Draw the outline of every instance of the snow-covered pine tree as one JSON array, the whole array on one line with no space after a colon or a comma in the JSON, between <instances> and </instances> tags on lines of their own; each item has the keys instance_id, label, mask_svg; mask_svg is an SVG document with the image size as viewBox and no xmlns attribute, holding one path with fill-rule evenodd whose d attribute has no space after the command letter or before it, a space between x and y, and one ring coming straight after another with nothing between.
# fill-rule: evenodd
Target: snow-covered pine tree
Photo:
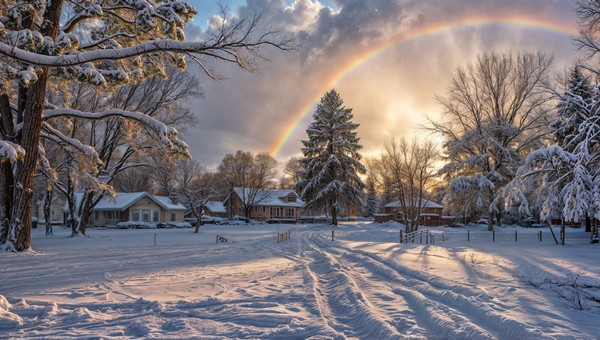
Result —
<instances>
[{"instance_id":1,"label":"snow-covered pine tree","mask_svg":"<svg viewBox=\"0 0 600 340\"><path fill-rule=\"evenodd\" d=\"M323 96L313 115L314 120L307 129L308 140L302 140L303 146L302 150L304 157L301 161L305 169L304 177L300 182L299 187L303 189L301 195L306 204L306 208L318 210L327 209L331 212L333 225L338 225L337 216L341 208L362 205L361 193L365 186L359 175L366 173L366 169L360 161L362 157L359 151L363 147L359 143L359 138L356 131L359 125L353 122L352 109L344 107L343 102L338 92L333 89Z\"/></svg>"},{"instance_id":2,"label":"snow-covered pine tree","mask_svg":"<svg viewBox=\"0 0 600 340\"><path fill-rule=\"evenodd\" d=\"M567 82L567 91L561 97L557 106L557 117L551 121L551 127L554 131L556 143L561 146L564 150L573 151L578 141L576 137L580 136L579 131L579 125L590 116L590 112L592 99L593 90L588 78L583 75L578 66L574 66L569 75Z\"/></svg>"},{"instance_id":3,"label":"snow-covered pine tree","mask_svg":"<svg viewBox=\"0 0 600 340\"><path fill-rule=\"evenodd\" d=\"M588 78L581 73L579 66L574 66L569 75L567 82L567 90L561 97L557 109L557 116L551 123L551 128L554 129L555 141L565 151L572 152L580 141L582 136L579 132L579 126L591 116L593 90ZM587 212L585 218L586 232L591 232L591 218Z\"/></svg>"},{"instance_id":4,"label":"snow-covered pine tree","mask_svg":"<svg viewBox=\"0 0 600 340\"><path fill-rule=\"evenodd\" d=\"M546 197L543 201L540 218L544 220L554 217L552 213L558 212L561 218L561 241L564 245L564 221L575 222L580 222L589 217L595 218L592 233L593 242L598 240L598 233L597 222L600 218L600 134L600 84L594 89L590 102L583 101L581 96L567 90L562 97L562 102L579 111L574 114L583 119L576 127L577 134L571 133L567 139L562 141L567 145L553 145L533 151L527 157L524 166L520 168L515 179L510 185L511 189L509 198L514 201L524 201L523 189L517 188L527 188L527 183L536 180L541 184L536 187L539 196ZM568 152L565 148L572 149Z\"/></svg>"},{"instance_id":5,"label":"snow-covered pine tree","mask_svg":"<svg viewBox=\"0 0 600 340\"><path fill-rule=\"evenodd\" d=\"M375 189L375 185L372 180L370 182L368 179L367 184L367 197L365 209L364 213L364 217L372 217L376 214L378 209L379 203L377 196L377 193Z\"/></svg>"}]
</instances>

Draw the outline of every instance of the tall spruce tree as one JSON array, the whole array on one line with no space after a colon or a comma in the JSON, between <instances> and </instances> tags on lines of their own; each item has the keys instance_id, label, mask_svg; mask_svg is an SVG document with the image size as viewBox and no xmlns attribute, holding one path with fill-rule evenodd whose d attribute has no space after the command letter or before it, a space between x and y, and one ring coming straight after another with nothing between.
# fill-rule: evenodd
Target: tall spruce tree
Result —
<instances>
[{"instance_id":1,"label":"tall spruce tree","mask_svg":"<svg viewBox=\"0 0 600 340\"><path fill-rule=\"evenodd\" d=\"M377 213L379 202L378 203L377 193L375 189L375 185L373 180L368 179L367 182L367 196L365 209L363 217L372 217Z\"/></svg>"},{"instance_id":2,"label":"tall spruce tree","mask_svg":"<svg viewBox=\"0 0 600 340\"><path fill-rule=\"evenodd\" d=\"M557 144L567 151L572 152L579 141L579 127L591 114L591 109L593 90L588 78L583 75L578 67L574 66L569 75L567 83L567 92L561 97L557 107L557 117L550 123L555 132L555 137Z\"/></svg>"},{"instance_id":3,"label":"tall spruce tree","mask_svg":"<svg viewBox=\"0 0 600 340\"><path fill-rule=\"evenodd\" d=\"M337 216L340 208L355 206L362 206L361 193L365 186L359 175L366 173L366 169L360 161L362 157L358 151L363 148L359 143L360 139L357 135L356 130L360 125L352 122L353 116L351 108L344 107L340 95L333 89L322 97L313 116L314 120L307 129L308 140L302 140L304 146L302 149L304 157L301 161L306 171L299 185L302 190L301 196L305 200L307 209L320 210L324 208L330 210L333 224L338 225Z\"/></svg>"}]
</instances>

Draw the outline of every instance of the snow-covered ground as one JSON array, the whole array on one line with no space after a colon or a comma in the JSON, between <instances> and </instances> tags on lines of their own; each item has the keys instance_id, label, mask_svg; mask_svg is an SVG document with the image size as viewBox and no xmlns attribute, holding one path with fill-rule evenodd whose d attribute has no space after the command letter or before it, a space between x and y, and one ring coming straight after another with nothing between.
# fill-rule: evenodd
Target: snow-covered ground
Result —
<instances>
[{"instance_id":1,"label":"snow-covered ground","mask_svg":"<svg viewBox=\"0 0 600 340\"><path fill-rule=\"evenodd\" d=\"M55 228L55 236L45 236L42 228L33 230L33 251L20 254L0 254L0 338L45 338L128 337L186 339L195 338L301 338L350 338L373 339L404 338L594 338L600 334L600 267L598 263L599 245L591 245L581 230L569 230L566 246L556 246L546 228L541 243L538 237L539 229L504 228L496 233L496 242L481 228L472 228L470 243L465 228L435 228L436 244L397 244L399 224L346 224L335 229L335 241L331 240L331 225L266 225L204 226L199 235L191 229L111 230L90 229L88 238L70 238L66 229ZM291 240L277 243L277 234L291 229ZM227 238L227 243L216 243L217 234ZM518 230L518 241L514 243L514 230Z\"/></svg>"}]
</instances>

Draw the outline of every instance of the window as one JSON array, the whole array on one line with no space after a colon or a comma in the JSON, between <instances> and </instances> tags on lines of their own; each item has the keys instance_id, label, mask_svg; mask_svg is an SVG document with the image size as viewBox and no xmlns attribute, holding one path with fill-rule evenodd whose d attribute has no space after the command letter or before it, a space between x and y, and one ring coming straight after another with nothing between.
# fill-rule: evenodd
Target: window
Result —
<instances>
[{"instance_id":1,"label":"window","mask_svg":"<svg viewBox=\"0 0 600 340\"><path fill-rule=\"evenodd\" d=\"M145 222L150 222L151 220L151 211L149 210L143 210L142 213L142 221Z\"/></svg>"},{"instance_id":2,"label":"window","mask_svg":"<svg viewBox=\"0 0 600 340\"><path fill-rule=\"evenodd\" d=\"M98 211L95 211L94 214L94 219L97 220L99 219L99 215Z\"/></svg>"},{"instance_id":3,"label":"window","mask_svg":"<svg viewBox=\"0 0 600 340\"><path fill-rule=\"evenodd\" d=\"M291 194L287 196L287 202L295 202L296 200L296 196L292 194Z\"/></svg>"},{"instance_id":4,"label":"window","mask_svg":"<svg viewBox=\"0 0 600 340\"><path fill-rule=\"evenodd\" d=\"M295 217L295 212L294 208L286 208L286 217Z\"/></svg>"},{"instance_id":5,"label":"window","mask_svg":"<svg viewBox=\"0 0 600 340\"><path fill-rule=\"evenodd\" d=\"M277 217L281 216L280 208L278 207L271 207L271 217Z\"/></svg>"},{"instance_id":6,"label":"window","mask_svg":"<svg viewBox=\"0 0 600 340\"><path fill-rule=\"evenodd\" d=\"M170 218L171 221L174 222L176 221L176 215L175 213L171 213Z\"/></svg>"},{"instance_id":7,"label":"window","mask_svg":"<svg viewBox=\"0 0 600 340\"><path fill-rule=\"evenodd\" d=\"M104 214L105 219L108 220L117 220L118 218L118 212L114 211L105 211Z\"/></svg>"},{"instance_id":8,"label":"window","mask_svg":"<svg viewBox=\"0 0 600 340\"><path fill-rule=\"evenodd\" d=\"M133 216L132 220L135 221L140 221L140 210L134 210L133 212Z\"/></svg>"},{"instance_id":9,"label":"window","mask_svg":"<svg viewBox=\"0 0 600 340\"><path fill-rule=\"evenodd\" d=\"M151 221L158 222L159 220L159 211L153 211L153 220Z\"/></svg>"}]
</instances>

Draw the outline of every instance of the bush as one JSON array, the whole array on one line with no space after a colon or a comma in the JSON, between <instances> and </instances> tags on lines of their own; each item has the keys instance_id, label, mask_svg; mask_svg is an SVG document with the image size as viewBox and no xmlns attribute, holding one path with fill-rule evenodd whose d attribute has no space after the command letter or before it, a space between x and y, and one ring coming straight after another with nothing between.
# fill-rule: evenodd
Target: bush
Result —
<instances>
[{"instance_id":1,"label":"bush","mask_svg":"<svg viewBox=\"0 0 600 340\"><path fill-rule=\"evenodd\" d=\"M154 223L146 222L140 222L128 221L126 222L119 222L116 226L117 229L156 229L157 227Z\"/></svg>"},{"instance_id":2,"label":"bush","mask_svg":"<svg viewBox=\"0 0 600 340\"><path fill-rule=\"evenodd\" d=\"M156 225L157 228L192 228L192 226L190 223L186 222L161 222Z\"/></svg>"}]
</instances>

